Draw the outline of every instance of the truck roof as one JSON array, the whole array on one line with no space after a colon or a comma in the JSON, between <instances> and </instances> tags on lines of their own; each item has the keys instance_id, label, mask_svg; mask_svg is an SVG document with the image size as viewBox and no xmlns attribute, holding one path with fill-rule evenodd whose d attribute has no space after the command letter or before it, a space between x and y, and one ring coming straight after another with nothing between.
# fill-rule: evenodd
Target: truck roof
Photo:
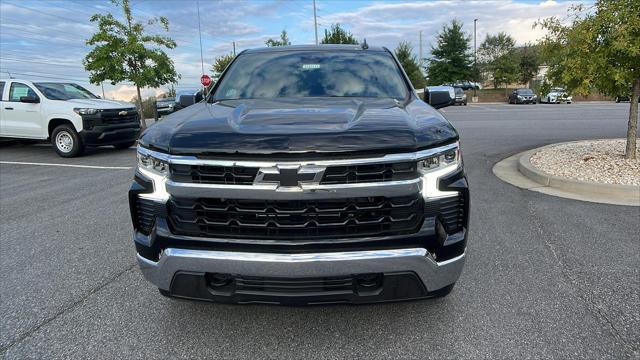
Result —
<instances>
[{"instance_id":1,"label":"truck roof","mask_svg":"<svg viewBox=\"0 0 640 360\"><path fill-rule=\"evenodd\" d=\"M52 79L38 78L36 77L32 79L8 78L9 79L1 78L0 81L4 81L5 82L9 81L24 82L29 82L33 83L36 82L57 83L78 83L77 81L51 80Z\"/></svg>"},{"instance_id":2,"label":"truck roof","mask_svg":"<svg viewBox=\"0 0 640 360\"><path fill-rule=\"evenodd\" d=\"M248 49L241 53L256 53L267 52L290 51L352 51L356 50L363 51L389 51L384 47L367 47L365 50L361 45L343 44L322 44L318 45L299 45L279 46Z\"/></svg>"}]
</instances>

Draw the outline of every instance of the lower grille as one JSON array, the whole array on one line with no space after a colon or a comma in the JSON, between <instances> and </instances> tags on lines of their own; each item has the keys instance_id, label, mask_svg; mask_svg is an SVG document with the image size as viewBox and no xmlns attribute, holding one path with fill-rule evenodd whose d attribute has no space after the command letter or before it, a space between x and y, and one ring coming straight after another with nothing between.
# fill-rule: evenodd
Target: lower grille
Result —
<instances>
[{"instance_id":1,"label":"lower grille","mask_svg":"<svg viewBox=\"0 0 640 360\"><path fill-rule=\"evenodd\" d=\"M321 278L295 278L291 279L283 278L269 278L259 277L239 276L235 278L235 292L256 292L279 293L321 293L342 292L349 293L353 292L354 282L352 276Z\"/></svg>"},{"instance_id":2,"label":"lower grille","mask_svg":"<svg viewBox=\"0 0 640 360\"><path fill-rule=\"evenodd\" d=\"M391 233L395 234L412 233L418 231L423 219L423 202L419 193L412 196L390 198L382 197L373 197L338 199L280 201L272 200L207 199L188 200L172 199L168 203L169 221L173 232L180 235L204 237L239 237L253 239L285 239L292 240L319 237L348 237L381 236Z\"/></svg>"},{"instance_id":3,"label":"lower grille","mask_svg":"<svg viewBox=\"0 0 640 360\"><path fill-rule=\"evenodd\" d=\"M426 216L439 216L448 234L452 234L462 230L464 223L464 210L465 206L464 202L464 198L461 193L460 195L451 197L444 198L433 201L427 201L425 204L425 212Z\"/></svg>"}]
</instances>

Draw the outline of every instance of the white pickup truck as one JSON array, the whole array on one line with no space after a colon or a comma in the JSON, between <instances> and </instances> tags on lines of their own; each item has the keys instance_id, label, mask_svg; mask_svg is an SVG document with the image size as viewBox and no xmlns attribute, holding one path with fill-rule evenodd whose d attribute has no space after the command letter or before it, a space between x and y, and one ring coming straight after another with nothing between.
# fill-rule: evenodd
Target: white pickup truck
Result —
<instances>
[{"instance_id":1,"label":"white pickup truck","mask_svg":"<svg viewBox=\"0 0 640 360\"><path fill-rule=\"evenodd\" d=\"M67 82L35 81L9 79L0 81L0 137L21 139L50 140L57 153L63 157L72 157L81 155L86 146L112 145L118 149L124 149L134 145L138 138L141 129L137 110L131 103L101 99L87 90L76 84Z\"/></svg>"}]
</instances>

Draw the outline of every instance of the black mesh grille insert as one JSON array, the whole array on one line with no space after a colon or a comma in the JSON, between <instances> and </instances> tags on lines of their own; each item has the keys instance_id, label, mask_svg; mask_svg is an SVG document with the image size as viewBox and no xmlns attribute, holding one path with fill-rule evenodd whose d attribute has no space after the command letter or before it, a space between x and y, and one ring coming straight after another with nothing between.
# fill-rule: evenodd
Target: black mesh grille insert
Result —
<instances>
[{"instance_id":1,"label":"black mesh grille insert","mask_svg":"<svg viewBox=\"0 0 640 360\"><path fill-rule=\"evenodd\" d=\"M259 168L237 167L213 166L171 164L171 174L172 180L179 182L187 182L213 184L248 185L252 184L258 172Z\"/></svg>"},{"instance_id":2,"label":"black mesh grille insert","mask_svg":"<svg viewBox=\"0 0 640 360\"><path fill-rule=\"evenodd\" d=\"M353 278L349 276L339 277L317 278L295 278L291 279L285 278L268 278L260 277L240 276L235 278L236 292L258 292L281 293L320 293L343 292L349 293L353 292L354 286Z\"/></svg>"},{"instance_id":3,"label":"black mesh grille insert","mask_svg":"<svg viewBox=\"0 0 640 360\"><path fill-rule=\"evenodd\" d=\"M416 166L416 162L405 162L403 163L396 163L374 164L362 165L340 166L332 166L327 168L320 184L347 184L354 183L377 182L392 181L412 179L418 177Z\"/></svg>"},{"instance_id":4,"label":"black mesh grille insert","mask_svg":"<svg viewBox=\"0 0 640 360\"><path fill-rule=\"evenodd\" d=\"M212 199L182 200L171 199L169 203L169 219L172 229L176 234L207 237L240 237L254 239L278 239L299 240L316 237L347 237L380 236L391 233L396 234L417 232L423 218L423 202L419 193L413 196L392 198L372 197L340 199L306 200L285 201L265 200Z\"/></svg>"},{"instance_id":5,"label":"black mesh grille insert","mask_svg":"<svg viewBox=\"0 0 640 360\"><path fill-rule=\"evenodd\" d=\"M103 110L100 114L103 123L108 124L118 124L134 122L138 122L138 116L136 111L134 110L117 109L113 110L109 109L110 110ZM120 115L120 111L125 111L128 113L125 115Z\"/></svg>"},{"instance_id":6,"label":"black mesh grille insert","mask_svg":"<svg viewBox=\"0 0 640 360\"><path fill-rule=\"evenodd\" d=\"M154 225L155 217L155 213L156 207L155 202L148 200L137 198L136 209L137 229L141 232L145 234L149 234Z\"/></svg>"},{"instance_id":7,"label":"black mesh grille insert","mask_svg":"<svg viewBox=\"0 0 640 360\"><path fill-rule=\"evenodd\" d=\"M461 195L425 202L425 214L428 216L439 216L442 220L444 226L445 226L447 233L452 234L462 230L464 223L464 197Z\"/></svg>"}]
</instances>

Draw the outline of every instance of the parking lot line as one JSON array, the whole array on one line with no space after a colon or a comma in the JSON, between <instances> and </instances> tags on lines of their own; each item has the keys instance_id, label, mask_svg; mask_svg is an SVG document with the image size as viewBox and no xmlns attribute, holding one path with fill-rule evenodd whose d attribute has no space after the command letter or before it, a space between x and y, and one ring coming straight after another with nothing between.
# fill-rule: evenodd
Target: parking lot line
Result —
<instances>
[{"instance_id":1,"label":"parking lot line","mask_svg":"<svg viewBox=\"0 0 640 360\"><path fill-rule=\"evenodd\" d=\"M469 108L470 107L476 108L488 111L497 111L499 110L495 109L479 105L475 104L469 104Z\"/></svg>"},{"instance_id":2,"label":"parking lot line","mask_svg":"<svg viewBox=\"0 0 640 360\"><path fill-rule=\"evenodd\" d=\"M0 164L24 165L47 166L69 167L80 168L98 169L121 170L128 170L133 168L131 167L106 166L81 165L71 164L64 164L46 163L24 162L4 161L0 161Z\"/></svg>"}]
</instances>

